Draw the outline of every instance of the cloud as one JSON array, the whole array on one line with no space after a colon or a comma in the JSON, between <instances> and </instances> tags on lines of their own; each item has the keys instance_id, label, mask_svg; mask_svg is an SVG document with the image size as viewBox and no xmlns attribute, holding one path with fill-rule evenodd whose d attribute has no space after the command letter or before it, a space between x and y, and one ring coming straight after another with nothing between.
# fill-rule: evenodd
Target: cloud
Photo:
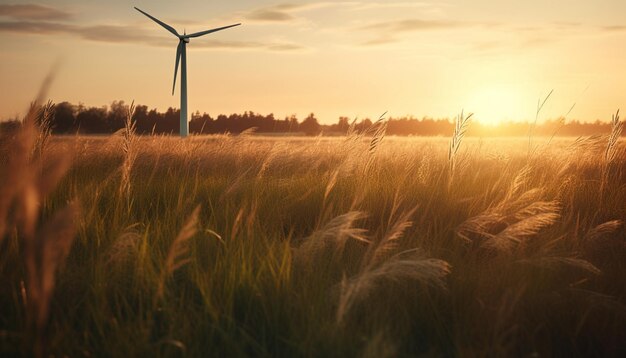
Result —
<instances>
[{"instance_id":1,"label":"cloud","mask_svg":"<svg viewBox=\"0 0 626 358\"><path fill-rule=\"evenodd\" d=\"M402 36L410 33L430 31L458 30L481 29L489 32L491 39L487 39L477 43L472 49L481 52L491 52L504 47L511 47L503 45L506 41L519 43L518 48L537 48L546 46L568 36L574 36L581 31L586 29L583 24L572 22L556 22L542 25L528 26L511 25L499 22L442 20L434 19L413 18L399 21L390 21L386 22L380 21L353 28L352 32L370 32L374 37L358 44L362 46L373 46L389 44L400 41ZM626 30L626 26L608 26L603 28L603 31L619 31ZM497 40L498 35L510 37L505 41Z\"/></svg>"},{"instance_id":2,"label":"cloud","mask_svg":"<svg viewBox=\"0 0 626 358\"><path fill-rule=\"evenodd\" d=\"M169 38L153 35L144 30L133 26L115 25L97 25L93 26L84 26L74 27L72 31L66 33L69 34L78 36L83 39L97 42L120 43L143 43L155 46L162 46L169 40L169 42L175 42L174 37Z\"/></svg>"},{"instance_id":3,"label":"cloud","mask_svg":"<svg viewBox=\"0 0 626 358\"><path fill-rule=\"evenodd\" d=\"M364 46L372 46L388 44L399 41L399 35L413 32L439 30L444 30L460 28L473 26L475 25L469 23L456 21L440 20L410 19L398 21L379 22L373 23L359 27L355 30L374 33L377 36L360 44Z\"/></svg>"},{"instance_id":4,"label":"cloud","mask_svg":"<svg viewBox=\"0 0 626 358\"><path fill-rule=\"evenodd\" d=\"M324 8L353 6L361 3L358 2L313 2L304 4L288 3L280 4L256 9L244 15L247 20L259 22L273 22L278 23L293 22L299 19L294 13Z\"/></svg>"},{"instance_id":5,"label":"cloud","mask_svg":"<svg viewBox=\"0 0 626 358\"><path fill-rule=\"evenodd\" d=\"M295 4L282 4L269 7L257 9L251 12L245 16L248 20L264 22L287 22L295 20L297 18L290 13L295 10L301 7Z\"/></svg>"},{"instance_id":6,"label":"cloud","mask_svg":"<svg viewBox=\"0 0 626 358\"><path fill-rule=\"evenodd\" d=\"M297 44L287 43L260 42L248 41L225 41L214 39L208 39L201 42L197 42L192 45L195 47L217 49L244 50L264 50L280 52L297 51L305 50L306 48Z\"/></svg>"},{"instance_id":7,"label":"cloud","mask_svg":"<svg viewBox=\"0 0 626 358\"><path fill-rule=\"evenodd\" d=\"M51 7L33 4L25 4L23 5L0 5L0 33L7 33L31 35L66 36L88 41L117 44L133 43L157 47L175 47L177 39L155 31L149 31L145 28L135 25L116 24L112 25L82 25L72 22L72 14ZM192 46L198 48L205 48L229 50L254 50L284 52L306 50L304 46L287 42L265 41L243 41L223 40L212 38L204 38L200 40L192 40ZM296 10L310 7L312 5L285 4L275 6L274 9L279 12Z\"/></svg>"},{"instance_id":8,"label":"cloud","mask_svg":"<svg viewBox=\"0 0 626 358\"><path fill-rule=\"evenodd\" d=\"M45 35L52 34L57 34L72 31L73 26L60 23L40 22L21 21L19 22L13 21L11 22L0 22L0 32L22 33L27 34L41 34Z\"/></svg>"},{"instance_id":9,"label":"cloud","mask_svg":"<svg viewBox=\"0 0 626 358\"><path fill-rule=\"evenodd\" d=\"M52 22L16 21L11 22L0 22L0 32L5 32L23 34L52 35L65 35L74 36L88 40L104 42L147 42L154 43L159 37L149 35L140 29L132 26L112 25L86 26L78 26L69 24Z\"/></svg>"},{"instance_id":10,"label":"cloud","mask_svg":"<svg viewBox=\"0 0 626 358\"><path fill-rule=\"evenodd\" d=\"M302 46L295 44L285 43L283 44L277 44L271 45L267 48L274 51L292 51L305 50L306 48Z\"/></svg>"},{"instance_id":11,"label":"cloud","mask_svg":"<svg viewBox=\"0 0 626 358\"><path fill-rule=\"evenodd\" d=\"M424 2L380 2L358 1L317 1L319 2L299 3L286 3L258 8L244 15L245 18L250 21L267 22L293 22L299 20L295 13L324 8L341 8L350 11L362 11L392 9L419 9L421 13L436 14L442 14L444 8L449 7L447 4L436 4Z\"/></svg>"},{"instance_id":12,"label":"cloud","mask_svg":"<svg viewBox=\"0 0 626 358\"><path fill-rule=\"evenodd\" d=\"M610 26L605 26L601 28L602 31L607 32L619 32L626 31L626 25L614 25Z\"/></svg>"},{"instance_id":13,"label":"cloud","mask_svg":"<svg viewBox=\"0 0 626 358\"><path fill-rule=\"evenodd\" d=\"M64 11L41 5L33 4L27 4L17 5L11 4L13 5L0 5L0 16L10 18L16 20L65 20L71 18L72 14Z\"/></svg>"},{"instance_id":14,"label":"cloud","mask_svg":"<svg viewBox=\"0 0 626 358\"><path fill-rule=\"evenodd\" d=\"M356 11L367 10L392 9L396 9L400 8L407 9L419 9L426 12L434 12L439 13L443 11L443 7L444 9L450 6L447 4L437 4L422 2L359 2L354 4L352 10Z\"/></svg>"},{"instance_id":15,"label":"cloud","mask_svg":"<svg viewBox=\"0 0 626 358\"><path fill-rule=\"evenodd\" d=\"M11 22L0 22L0 32L23 34L50 35L66 35L89 41L120 44L127 43L142 44L158 47L172 47L176 45L176 38L154 35L152 31L148 31L140 27L125 25L105 25L81 26L63 23L24 21L13 21ZM192 47L231 50L257 50L278 51L282 52L304 50L305 47L292 43L255 41L228 41L208 38L204 38L200 41L192 41Z\"/></svg>"},{"instance_id":16,"label":"cloud","mask_svg":"<svg viewBox=\"0 0 626 358\"><path fill-rule=\"evenodd\" d=\"M409 19L400 21L379 22L361 27L360 30L380 31L389 34L395 34L399 33L419 31L439 29L445 29L456 28L468 25L465 23L454 21L435 20L413 19Z\"/></svg>"},{"instance_id":17,"label":"cloud","mask_svg":"<svg viewBox=\"0 0 626 358\"><path fill-rule=\"evenodd\" d=\"M588 35L597 35L601 34L602 29L598 30L592 27L587 27L579 23L575 23L555 22L550 24L531 26L509 26L501 25L497 28L501 31L490 33L489 39L485 39L471 43L468 49L475 54L484 55L499 55L538 50L553 48L565 40L573 38L577 38L583 34Z\"/></svg>"}]
</instances>

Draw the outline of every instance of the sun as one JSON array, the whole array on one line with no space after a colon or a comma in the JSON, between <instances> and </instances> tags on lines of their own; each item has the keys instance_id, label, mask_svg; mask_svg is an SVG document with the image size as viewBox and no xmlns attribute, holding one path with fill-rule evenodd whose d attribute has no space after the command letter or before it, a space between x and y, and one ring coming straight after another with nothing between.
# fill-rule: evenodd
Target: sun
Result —
<instances>
[{"instance_id":1,"label":"sun","mask_svg":"<svg viewBox=\"0 0 626 358\"><path fill-rule=\"evenodd\" d=\"M507 121L524 120L528 107L519 89L508 85L491 85L478 88L470 93L466 105L466 110L474 113L475 120L487 125L495 125Z\"/></svg>"}]
</instances>

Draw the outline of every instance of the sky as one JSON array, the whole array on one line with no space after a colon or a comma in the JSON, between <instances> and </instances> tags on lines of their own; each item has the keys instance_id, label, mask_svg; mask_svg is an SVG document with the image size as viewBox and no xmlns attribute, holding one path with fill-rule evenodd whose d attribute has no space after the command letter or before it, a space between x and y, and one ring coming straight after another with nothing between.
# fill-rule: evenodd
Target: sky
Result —
<instances>
[{"instance_id":1,"label":"sky","mask_svg":"<svg viewBox=\"0 0 626 358\"><path fill-rule=\"evenodd\" d=\"M295 113L301 119L313 111L321 123L335 123L340 115L352 118L377 118L384 112L393 117L405 116L451 118L464 110L483 123L535 120L538 101L554 91L539 115L539 120L567 116L567 120L608 121L617 109L626 107L626 1L620 0L546 0L342 1L189 0L185 1L64 0L28 2L0 0L0 118L22 116L46 75L56 67L55 80L49 91L50 99L101 107L115 100L133 101L161 110L179 106L179 82L174 97L171 92L178 39L132 8L136 6L181 31L189 33L240 22L244 25L191 40L187 48L189 109L214 115L252 111L281 118Z\"/></svg>"}]
</instances>

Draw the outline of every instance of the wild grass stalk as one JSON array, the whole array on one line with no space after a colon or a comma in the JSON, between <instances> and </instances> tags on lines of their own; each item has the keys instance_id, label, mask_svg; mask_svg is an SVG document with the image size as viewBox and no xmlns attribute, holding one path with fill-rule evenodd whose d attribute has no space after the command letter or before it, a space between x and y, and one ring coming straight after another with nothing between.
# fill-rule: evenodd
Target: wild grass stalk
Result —
<instances>
[{"instance_id":1,"label":"wild grass stalk","mask_svg":"<svg viewBox=\"0 0 626 358\"><path fill-rule=\"evenodd\" d=\"M624 123L620 121L619 114L619 109L612 117L611 124L611 132L609 135L604 158L606 163L610 163L616 159L617 153L617 144L623 130Z\"/></svg>"},{"instance_id":2,"label":"wild grass stalk","mask_svg":"<svg viewBox=\"0 0 626 358\"><path fill-rule=\"evenodd\" d=\"M528 158L530 158L534 152L534 148L532 146L532 138L534 133L534 129L536 128L539 116L542 110L554 91L555 90L551 90L548 94L543 100L539 99L537 103L536 115L533 123L529 125L528 136Z\"/></svg>"},{"instance_id":3,"label":"wild grass stalk","mask_svg":"<svg viewBox=\"0 0 626 358\"><path fill-rule=\"evenodd\" d=\"M131 179L132 169L137 157L137 150L136 146L137 138L135 131L136 131L136 122L133 121L133 117L135 109L134 100L127 110L124 124L122 148L124 156L123 163L121 169L121 178L119 191L122 197L126 197L128 206L130 205L131 183Z\"/></svg>"},{"instance_id":4,"label":"wild grass stalk","mask_svg":"<svg viewBox=\"0 0 626 358\"><path fill-rule=\"evenodd\" d=\"M33 102L20 127L13 137L8 140L9 156L6 162L1 162L2 166L0 181L0 244L5 240L17 239L23 259L22 263L25 277L21 279L22 300L26 314L24 341L25 352L32 352L33 356L42 357L46 354L49 312L56 281L56 274L69 254L76 232L80 209L76 201L54 212L48 219L43 216L44 210L42 204L57 186L69 167L69 159L66 153L60 153L43 158L43 152L50 135L49 118L53 105L49 102L42 107Z\"/></svg>"},{"instance_id":5,"label":"wild grass stalk","mask_svg":"<svg viewBox=\"0 0 626 358\"><path fill-rule=\"evenodd\" d=\"M367 298L370 293L381 286L385 282L395 282L400 284L415 283L422 285L427 288L446 289L445 277L451 272L451 265L443 260L428 258L418 251L414 251L407 255L399 254L377 266L366 270L351 279L345 277L341 283L340 294L336 316L336 323L340 326L344 324L346 317L356 303Z\"/></svg>"},{"instance_id":6,"label":"wild grass stalk","mask_svg":"<svg viewBox=\"0 0 626 358\"><path fill-rule=\"evenodd\" d=\"M601 165L600 190L601 195L604 195L606 186L609 185L611 166L618 154L619 149L617 145L623 129L624 123L621 122L619 116L619 109L612 117L611 124L611 131L608 136L603 158Z\"/></svg>"},{"instance_id":7,"label":"wild grass stalk","mask_svg":"<svg viewBox=\"0 0 626 358\"><path fill-rule=\"evenodd\" d=\"M575 108L577 103L574 103L565 115L557 119L557 125L545 146L546 146L546 148L550 147L550 145L559 131L565 126L567 118Z\"/></svg>"},{"instance_id":8,"label":"wild grass stalk","mask_svg":"<svg viewBox=\"0 0 626 358\"><path fill-rule=\"evenodd\" d=\"M36 123L37 133L37 137L36 142L34 147L34 151L33 155L40 157L42 157L48 144L52 134L52 126L54 114L55 106L52 101L48 101L47 103L39 108Z\"/></svg>"},{"instance_id":9,"label":"wild grass stalk","mask_svg":"<svg viewBox=\"0 0 626 358\"><path fill-rule=\"evenodd\" d=\"M585 236L584 240L592 243L597 240L605 236L607 236L615 232L623 226L623 221L619 220L611 220L596 226L588 231Z\"/></svg>"},{"instance_id":10,"label":"wild grass stalk","mask_svg":"<svg viewBox=\"0 0 626 358\"><path fill-rule=\"evenodd\" d=\"M473 113L471 113L467 116L464 116L463 110L460 115L455 118L454 127L454 131L450 141L448 152L448 158L451 178L454 174L457 164L457 154L462 142L464 136L469 126Z\"/></svg>"},{"instance_id":11,"label":"wild grass stalk","mask_svg":"<svg viewBox=\"0 0 626 358\"><path fill-rule=\"evenodd\" d=\"M190 262L190 247L191 243L190 239L197 233L198 222L200 210L200 206L197 206L192 213L172 243L170 247L166 258L164 264L161 269L161 274L158 285L156 301L160 300L164 294L166 281L173 273Z\"/></svg>"},{"instance_id":12,"label":"wild grass stalk","mask_svg":"<svg viewBox=\"0 0 626 358\"><path fill-rule=\"evenodd\" d=\"M391 253L396 250L399 245L399 241L403 236L406 230L410 228L413 224L411 218L415 212L416 208L410 210L403 213L395 220L381 239L376 241L372 241L370 244L362 262L362 270L366 271L372 268L384 260Z\"/></svg>"},{"instance_id":13,"label":"wild grass stalk","mask_svg":"<svg viewBox=\"0 0 626 358\"><path fill-rule=\"evenodd\" d=\"M305 238L300 246L295 249L294 256L297 265L301 265L308 269L312 268L313 263L322 256L330 258L336 259L342 255L348 241L353 240L364 243L370 243L366 235L367 230L356 227L356 223L368 217L364 212L356 211L352 211L336 217L328 222L320 229L312 233L309 237Z\"/></svg>"},{"instance_id":14,"label":"wild grass stalk","mask_svg":"<svg viewBox=\"0 0 626 358\"><path fill-rule=\"evenodd\" d=\"M60 210L40 228L34 236L24 235L24 257L27 275L26 294L26 305L30 329L34 334L34 355L41 357L45 355L46 347L47 326L52 298L54 291L57 271L65 261L70 252L76 233L76 226L75 222L79 216L80 209L78 203L72 203L64 209ZM31 231L28 228L25 232Z\"/></svg>"},{"instance_id":15,"label":"wild grass stalk","mask_svg":"<svg viewBox=\"0 0 626 358\"><path fill-rule=\"evenodd\" d=\"M385 116L387 112L384 112L379 118L367 131L373 134L369 144L368 153L368 158L366 164L364 168L364 175L366 175L370 170L375 160L377 152L386 134L387 127L388 125L388 121L385 121Z\"/></svg>"}]
</instances>

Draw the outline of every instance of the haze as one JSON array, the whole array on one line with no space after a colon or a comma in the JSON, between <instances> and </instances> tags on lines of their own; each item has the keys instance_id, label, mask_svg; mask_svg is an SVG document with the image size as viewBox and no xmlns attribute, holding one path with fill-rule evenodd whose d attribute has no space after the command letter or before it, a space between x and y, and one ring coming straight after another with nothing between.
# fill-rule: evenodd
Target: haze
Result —
<instances>
[{"instance_id":1,"label":"haze","mask_svg":"<svg viewBox=\"0 0 626 358\"><path fill-rule=\"evenodd\" d=\"M51 100L102 106L118 99L140 103L162 110L179 106L178 86L174 97L171 90L177 39L132 8L138 7L188 33L239 22L244 26L192 40L188 48L189 110L213 114L249 111L282 115L315 113L322 123L336 122L339 116L376 118L387 110L391 116L453 117L464 108L485 123L534 119L538 99L555 89L540 118L562 117L576 104L567 118L587 121L608 120L617 108L626 108L626 23L626 2L619 0L575 1L459 1L350 1L342 2L294 1L287 3L271 1L126 1L88 2L72 0L42 1L35 3L0 1L0 118L20 116L37 92L43 78L57 62L62 63L50 92Z\"/></svg>"}]
</instances>

